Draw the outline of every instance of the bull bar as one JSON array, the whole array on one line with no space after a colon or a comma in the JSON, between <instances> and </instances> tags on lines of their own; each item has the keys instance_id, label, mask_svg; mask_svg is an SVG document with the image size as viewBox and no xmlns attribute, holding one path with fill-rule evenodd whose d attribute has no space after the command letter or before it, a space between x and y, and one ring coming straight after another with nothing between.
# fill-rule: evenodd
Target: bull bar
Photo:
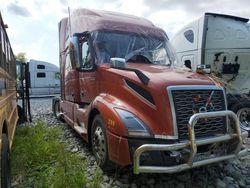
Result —
<instances>
[{"instance_id":1,"label":"bull bar","mask_svg":"<svg viewBox=\"0 0 250 188\"><path fill-rule=\"evenodd\" d=\"M241 150L242 146L242 138L240 126L240 123L236 114L228 110L224 111L210 112L201 113L197 113L191 116L188 123L188 140L184 142L180 143L172 144L144 144L137 148L134 153L133 160L134 164L133 169L135 174L144 173L173 173L200 166L233 158L240 156L246 155L248 151L246 148ZM235 133L228 133L224 135L204 139L200 140L196 140L195 137L194 127L199 119L203 118L224 117L231 117L235 123L233 124L235 127ZM190 154L188 159L186 163L180 164L173 166L144 166L140 165L140 157L143 152L148 151L171 151L185 148L190 148ZM238 141L236 148L232 154L225 155L193 162L195 156L197 152L197 146L198 146L226 141L228 141L232 139L237 139Z\"/></svg>"}]
</instances>

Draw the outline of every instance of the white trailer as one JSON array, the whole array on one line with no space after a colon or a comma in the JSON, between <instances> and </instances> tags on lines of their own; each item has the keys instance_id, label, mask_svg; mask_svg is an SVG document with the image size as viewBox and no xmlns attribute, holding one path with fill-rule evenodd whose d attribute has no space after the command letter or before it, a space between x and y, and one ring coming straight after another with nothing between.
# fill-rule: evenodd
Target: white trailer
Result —
<instances>
[{"instance_id":1,"label":"white trailer","mask_svg":"<svg viewBox=\"0 0 250 188\"><path fill-rule=\"evenodd\" d=\"M235 112L238 116L241 122L242 128L250 131L250 50L250 24L248 23L249 19L228 15L209 13L205 13L203 16L187 25L174 35L171 41L177 53L178 60L177 65L180 66L185 66L195 71L199 65L210 67L211 72L208 76L220 82L226 89L228 101L228 108Z\"/></svg>"},{"instance_id":2,"label":"white trailer","mask_svg":"<svg viewBox=\"0 0 250 188\"><path fill-rule=\"evenodd\" d=\"M30 84L30 94L31 96L44 95L50 95L59 94L60 92L60 78L59 67L53 64L47 62L35 60L31 59L29 63Z\"/></svg>"}]
</instances>

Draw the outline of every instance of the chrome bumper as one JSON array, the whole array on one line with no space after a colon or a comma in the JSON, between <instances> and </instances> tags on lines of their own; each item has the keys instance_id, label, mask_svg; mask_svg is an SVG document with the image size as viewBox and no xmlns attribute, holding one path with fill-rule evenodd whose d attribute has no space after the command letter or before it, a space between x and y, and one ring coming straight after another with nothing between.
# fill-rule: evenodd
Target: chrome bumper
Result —
<instances>
[{"instance_id":1,"label":"chrome bumper","mask_svg":"<svg viewBox=\"0 0 250 188\"><path fill-rule=\"evenodd\" d=\"M174 144L145 144L136 149L133 160L134 168L134 174L145 173L170 173L179 172L188 169L200 166L233 158L240 156L246 155L248 151L246 148L241 150L242 146L242 137L247 137L247 132L242 135L241 134L240 124L237 115L231 111L217 111L219 112L214 112L198 113L191 116L189 120L188 127L188 131L189 139L185 142ZM196 140L195 137L194 127L198 120L198 119L203 118L220 117L224 116L229 116L235 123L235 133L231 134L226 134L221 136L210 138L200 140ZM140 157L143 152L148 151L171 151L176 150L183 149L188 147L190 150L190 154L187 163L182 164L168 167L156 166L140 166ZM237 139L238 141L235 151L228 155L211 158L193 162L195 156L197 152L197 146L198 146L226 141L228 141L232 139Z\"/></svg>"}]
</instances>

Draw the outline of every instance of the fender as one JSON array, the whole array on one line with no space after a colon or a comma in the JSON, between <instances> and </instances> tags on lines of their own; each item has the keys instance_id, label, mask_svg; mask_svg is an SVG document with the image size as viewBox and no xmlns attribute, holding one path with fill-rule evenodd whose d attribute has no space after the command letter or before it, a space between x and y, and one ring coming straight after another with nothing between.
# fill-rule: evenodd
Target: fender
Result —
<instances>
[{"instance_id":1,"label":"fender","mask_svg":"<svg viewBox=\"0 0 250 188\"><path fill-rule=\"evenodd\" d=\"M129 148L128 142L126 138L127 134L127 131L120 118L114 108L123 108L125 109L129 107L127 106L118 99L111 95L105 94L100 94L99 96L95 98L91 105L91 110L89 114L88 127L88 141L90 142L91 129L92 123L94 117L92 117L91 112L96 112L96 110L100 113L103 119L106 132L107 143L108 147L108 152L109 158L110 160L115 162L120 165L125 166L131 164L132 162L130 157Z\"/></svg>"},{"instance_id":2,"label":"fender","mask_svg":"<svg viewBox=\"0 0 250 188\"><path fill-rule=\"evenodd\" d=\"M111 95L102 93L98 96L95 99L91 104L91 106L90 115L94 108L95 109L99 111L103 119L105 125L105 129L112 133L120 136L124 137L128 136L127 131L120 118L115 110L115 108L129 109L127 108L130 108L121 101L115 97ZM88 124L88 127L89 129L92 123L89 115Z\"/></svg>"}]
</instances>

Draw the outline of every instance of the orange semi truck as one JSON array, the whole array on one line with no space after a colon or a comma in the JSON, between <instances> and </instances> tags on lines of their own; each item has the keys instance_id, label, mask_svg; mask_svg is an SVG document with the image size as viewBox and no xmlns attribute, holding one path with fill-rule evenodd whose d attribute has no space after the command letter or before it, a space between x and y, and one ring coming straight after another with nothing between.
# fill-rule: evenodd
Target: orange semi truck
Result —
<instances>
[{"instance_id":1,"label":"orange semi truck","mask_svg":"<svg viewBox=\"0 0 250 188\"><path fill-rule=\"evenodd\" d=\"M241 132L237 116L232 112L227 110L227 102L223 88L217 85L208 78L200 74L194 73L186 69L176 68L172 65L176 59L166 34L162 29L156 27L148 20L138 17L113 12L82 9L78 9L68 18L60 20L59 27L60 70L61 76L61 98L53 99L53 111L57 118L65 120L91 147L97 162L103 170L111 169L115 164L122 166L133 165L134 173L172 173L195 167L225 160L247 154L246 150L241 141L248 136L248 132Z\"/></svg>"}]
</instances>

